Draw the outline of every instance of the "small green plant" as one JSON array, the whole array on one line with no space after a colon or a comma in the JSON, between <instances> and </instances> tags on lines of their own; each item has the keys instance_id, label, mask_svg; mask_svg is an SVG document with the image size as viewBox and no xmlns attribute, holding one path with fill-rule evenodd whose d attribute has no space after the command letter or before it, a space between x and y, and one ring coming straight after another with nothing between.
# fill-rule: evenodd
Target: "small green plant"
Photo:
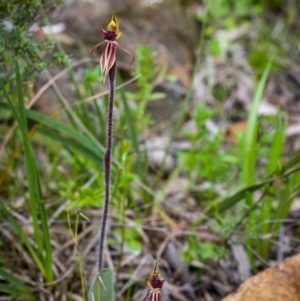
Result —
<instances>
[{"instance_id":1,"label":"small green plant","mask_svg":"<svg viewBox=\"0 0 300 301\"><path fill-rule=\"evenodd\" d=\"M218 233L226 241L232 236L236 229L247 229L243 238L245 244L247 248L252 267L256 269L253 248L259 257L265 260L269 259L269 253L272 239L276 238L285 218L286 218L299 187L299 164L293 166L288 162L285 166L281 164L285 139L285 131L287 124L287 119L285 115L280 113L272 117L258 117L258 110L271 65L271 60L265 69L256 89L251 111L248 119L246 133L239 135L239 152L227 148L225 152L221 136L211 134L206 127L206 121L213 117L214 113L202 105L197 107L193 117L195 121L197 130L193 133L186 134L192 146L190 151L180 153L180 162L192 183L191 190L205 180L211 183L209 190L197 194L201 203L207 206L203 211L204 215L198 219L204 221L208 217L213 217L217 222L218 226L211 230ZM219 193L216 184L221 183L224 190L230 189L240 178L243 186L232 196L218 197ZM185 257L196 256L192 250L196 249L194 240L189 237L189 248L185 253ZM209 257L218 257L217 253L207 245L203 251ZM228 209L235 210L236 214L234 218L230 217L226 212ZM257 191L260 191L261 197L257 199ZM296 163L296 158L290 160ZM235 174L235 178L231 177Z\"/></svg>"},{"instance_id":2,"label":"small green plant","mask_svg":"<svg viewBox=\"0 0 300 301\"><path fill-rule=\"evenodd\" d=\"M259 177L257 170L259 156L267 156L267 163L265 173L267 175L274 173L280 172L281 158L285 141L285 131L287 124L287 120L284 115L278 114L275 118L267 120L268 128L268 133L263 135L265 141L259 142L258 136L259 134L259 126L258 109L263 93L265 85L271 66L271 60L265 69L257 88L253 103L252 109L248 120L246 133L242 140L242 158L248 158L242 160L242 170L243 182L245 186L253 185ZM245 201L248 208L256 208L249 213L249 217L248 228L249 232L255 233L259 237L264 237L277 235L279 229L282 224L282 218L286 218L291 204L299 187L297 181L300 174L296 171L287 181L283 181L278 187L272 185L267 188L259 203L255 202L254 194L250 193L246 195ZM248 245L256 247L259 255L266 260L269 256L270 240L254 239L250 235L249 239L246 239ZM249 251L250 260L254 266L253 252ZM273 126L274 131L270 132L270 126ZM274 232L275 228L278 231Z\"/></svg>"},{"instance_id":3,"label":"small green plant","mask_svg":"<svg viewBox=\"0 0 300 301\"><path fill-rule=\"evenodd\" d=\"M209 130L208 123L216 114L216 110L212 110L204 105L200 104L195 107L193 118L195 122L195 132L187 131L184 133L186 137L191 144L191 148L187 151L179 153L180 163L182 170L186 171L189 179L191 188L195 187L197 185L202 181L207 181L211 183L211 189L207 189L207 193L214 191L213 186L225 182L229 179L228 175L232 174L234 164L231 163L235 160L228 160L233 156L226 152L222 147L224 134L220 130L216 132Z\"/></svg>"},{"instance_id":4,"label":"small green plant","mask_svg":"<svg viewBox=\"0 0 300 301\"><path fill-rule=\"evenodd\" d=\"M98 84L101 79L100 74L100 66L98 65L94 67L95 68L85 70L84 85L85 91L88 95L89 94L92 92L93 87Z\"/></svg>"},{"instance_id":5,"label":"small green plant","mask_svg":"<svg viewBox=\"0 0 300 301\"><path fill-rule=\"evenodd\" d=\"M221 258L225 258L227 256L228 252L227 248L224 246L220 246L215 243L205 242L201 242L198 237L194 236L189 236L187 240L187 242L183 252L183 258L186 263L191 262L191 261L207 263L211 260L217 260Z\"/></svg>"},{"instance_id":6,"label":"small green plant","mask_svg":"<svg viewBox=\"0 0 300 301\"><path fill-rule=\"evenodd\" d=\"M44 21L48 13L54 10L61 1L61 0L50 1L44 0L27 1L19 0L13 1L2 1L0 5L0 34L1 38L0 43L0 81L9 85L10 80L14 77L15 73L13 72L14 58L18 56L20 67L20 74L22 82L42 71L52 64L65 63L67 59L65 55L54 52L49 56L50 51L54 49L54 42L44 36L40 28L36 29L43 36L40 40L35 34L31 27L35 24L36 27L45 25ZM8 90L11 88L6 86Z\"/></svg>"},{"instance_id":7,"label":"small green plant","mask_svg":"<svg viewBox=\"0 0 300 301\"><path fill-rule=\"evenodd\" d=\"M128 92L126 93L128 98L134 100L137 108L133 108L132 113L135 119L135 124L140 126L139 127L136 132L139 134L145 131L149 125L153 123L150 118L146 113L146 107L149 102L159 100L165 97L165 93L154 92L155 86L155 81L159 74L159 68L154 64L154 59L157 55L157 52L151 50L150 46L138 46L136 53L136 68L133 74L138 77L137 82L137 89L135 93Z\"/></svg>"},{"instance_id":8,"label":"small green plant","mask_svg":"<svg viewBox=\"0 0 300 301\"><path fill-rule=\"evenodd\" d=\"M260 13L262 11L263 7L261 3L258 3L254 0L243 0L239 1L229 0L207 0L206 2L207 12L197 15L198 19L202 21L204 18L208 18L210 21L210 25L207 29L206 34L210 34L213 30L213 26L218 25L216 26L223 27L229 29L236 28L240 22L244 22L243 23L253 15Z\"/></svg>"}]
</instances>

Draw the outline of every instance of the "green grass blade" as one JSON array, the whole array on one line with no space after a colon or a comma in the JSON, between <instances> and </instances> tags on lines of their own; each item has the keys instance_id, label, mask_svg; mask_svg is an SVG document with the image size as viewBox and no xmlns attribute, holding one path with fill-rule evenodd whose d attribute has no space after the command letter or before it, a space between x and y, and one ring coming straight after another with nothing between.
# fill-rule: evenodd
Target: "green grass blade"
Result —
<instances>
[{"instance_id":1,"label":"green grass blade","mask_svg":"<svg viewBox=\"0 0 300 301\"><path fill-rule=\"evenodd\" d=\"M128 136L132 142L133 147L136 153L138 154L139 152L139 147L138 136L135 127L134 122L134 118L132 115L131 109L130 108L128 104L124 89L122 88L118 90L125 110L125 113L126 123L128 127ZM120 77L118 73L117 74L117 79L118 83L120 81Z\"/></svg>"},{"instance_id":2,"label":"green grass blade","mask_svg":"<svg viewBox=\"0 0 300 301\"><path fill-rule=\"evenodd\" d=\"M263 96L264 90L266 83L272 64L272 60L270 60L267 65L260 80L254 96L253 102L250 114L247 123L247 127L245 135L245 139L243 142L243 181L244 185L252 185L255 181L255 177L256 155L257 140L258 120L258 111L261 100ZM252 201L248 204L252 206Z\"/></svg>"},{"instance_id":3,"label":"green grass blade","mask_svg":"<svg viewBox=\"0 0 300 301\"><path fill-rule=\"evenodd\" d=\"M52 269L52 251L48 226L46 210L44 205L41 191L39 175L37 169L36 164L27 131L27 119L23 97L22 85L20 77L19 66L17 61L15 61L15 69L17 84L18 106L16 108L6 90L2 84L2 88L5 94L8 103L16 119L22 134L25 157L26 169L26 178L28 183L29 195L28 205L32 220L35 238L38 247L40 259L42 257L44 275L47 281L52 281L54 275ZM39 222L39 221L41 221L41 226Z\"/></svg>"},{"instance_id":4,"label":"green grass blade","mask_svg":"<svg viewBox=\"0 0 300 301\"><path fill-rule=\"evenodd\" d=\"M300 151L298 151L293 157L284 164L281 166L279 166L278 170L270 174L270 177L277 173L282 174L286 174L290 171L296 168L300 165Z\"/></svg>"},{"instance_id":5,"label":"green grass blade","mask_svg":"<svg viewBox=\"0 0 300 301\"><path fill-rule=\"evenodd\" d=\"M300 170L300 161L298 161L298 164L291 170L286 167L291 165L289 160L283 167L286 172L277 176L274 172L272 176L267 177L263 180L259 182L239 189L235 192L229 196L221 197L211 202L218 205L218 213L222 213L229 209L236 204L241 201L245 199L246 195L254 192L259 190L269 183L271 183L277 179L283 179L289 177L291 177L296 174L300 173L299 168ZM203 213L209 216L213 216L214 212L214 207L210 204L204 209ZM204 218L200 218L196 223L197 224ZM290 160L294 161L299 155ZM294 185L298 181L294 180ZM299 180L300 183L300 177Z\"/></svg>"},{"instance_id":6,"label":"green grass blade","mask_svg":"<svg viewBox=\"0 0 300 301\"><path fill-rule=\"evenodd\" d=\"M6 105L8 106L5 106L5 104L3 104L3 107L8 107L12 112L18 124L22 124L22 120L19 113L18 112L13 103L10 97L2 83L0 81L1 89L3 90L5 98L6 98L8 103Z\"/></svg>"},{"instance_id":7,"label":"green grass blade","mask_svg":"<svg viewBox=\"0 0 300 301\"><path fill-rule=\"evenodd\" d=\"M96 137L97 137L96 131L94 126L92 124L91 119L87 110L86 105L87 104L81 104L78 108L78 110L81 110L80 114L77 114L80 118L82 122L89 131Z\"/></svg>"},{"instance_id":8,"label":"green grass blade","mask_svg":"<svg viewBox=\"0 0 300 301\"><path fill-rule=\"evenodd\" d=\"M13 299L14 300L37 300L37 298L33 295L21 290L19 290L14 286L11 287L10 285L6 284L0 284L0 292L5 293L3 294L10 295Z\"/></svg>"},{"instance_id":9,"label":"green grass blade","mask_svg":"<svg viewBox=\"0 0 300 301\"><path fill-rule=\"evenodd\" d=\"M102 110L101 109L96 99L94 99L93 102L95 108L96 114L99 124L100 129L105 129L105 123ZM96 136L100 137L99 140L100 141L103 143L105 143L105 131L102 131Z\"/></svg>"},{"instance_id":10,"label":"green grass blade","mask_svg":"<svg viewBox=\"0 0 300 301\"><path fill-rule=\"evenodd\" d=\"M119 92L124 108L125 112L126 126L127 124L128 128L127 134L132 143L133 147L134 150L137 155L136 164L136 172L140 177L143 182L147 182L148 162L147 153L146 151L142 151L140 150L138 134L136 130L136 128L134 122L135 119L132 113L130 106L128 105L128 101L124 89L120 88ZM146 195L142 198L146 201L149 197ZM117 73L117 81L119 77Z\"/></svg>"},{"instance_id":11,"label":"green grass blade","mask_svg":"<svg viewBox=\"0 0 300 301\"><path fill-rule=\"evenodd\" d=\"M31 244L23 230L23 229L16 221L5 206L4 204L0 204L1 208L5 214L5 215L15 230L17 234L27 249L30 254L32 258L43 275L45 275L46 271L42 261L40 259L38 255Z\"/></svg>"},{"instance_id":12,"label":"green grass blade","mask_svg":"<svg viewBox=\"0 0 300 301\"><path fill-rule=\"evenodd\" d=\"M274 221L271 223L262 223L268 225L268 233L272 233L277 236L277 234L282 226L290 211L290 207L295 199L299 194L300 182L300 170L291 175L290 179L288 181L285 185L284 189L281 191L279 203L274 211L266 221ZM265 256L262 258L268 258L268 254L271 247L271 239L263 241L262 245L261 256Z\"/></svg>"},{"instance_id":13,"label":"green grass blade","mask_svg":"<svg viewBox=\"0 0 300 301\"><path fill-rule=\"evenodd\" d=\"M285 143L285 135L287 124L287 119L285 114L283 117L278 113L276 117L276 126L275 133L273 141L270 152L269 160L267 168L267 173L269 174L277 170L278 165L279 160L280 161ZM259 220L262 225L259 230L259 235L263 236L270 233L271 228L271 224L267 222L271 217L272 210L274 200L274 196L267 196L264 200L261 205L260 212L257 213L261 215ZM270 243L269 240L260 240L258 244L258 249L260 256L266 260L268 259Z\"/></svg>"},{"instance_id":14,"label":"green grass blade","mask_svg":"<svg viewBox=\"0 0 300 301\"><path fill-rule=\"evenodd\" d=\"M0 102L0 109L3 110L10 110L10 106L6 103Z\"/></svg>"},{"instance_id":15,"label":"green grass blade","mask_svg":"<svg viewBox=\"0 0 300 301\"><path fill-rule=\"evenodd\" d=\"M241 201L244 200L247 195L252 193L260 189L266 185L273 181L273 179L268 179L261 182L244 187L238 190L230 196L220 198L214 202L211 202L217 204L219 213L222 213L229 209L236 204ZM209 216L213 216L214 212L214 208L211 204L203 211Z\"/></svg>"},{"instance_id":16,"label":"green grass blade","mask_svg":"<svg viewBox=\"0 0 300 301\"><path fill-rule=\"evenodd\" d=\"M0 283L0 292L6 293L16 298L26 298L26 300L30 300L34 301L37 300L37 299L28 287L20 280L2 268L0 268L0 276L3 280L7 282L7 284Z\"/></svg>"},{"instance_id":17,"label":"green grass blade","mask_svg":"<svg viewBox=\"0 0 300 301\"><path fill-rule=\"evenodd\" d=\"M278 163L281 158L285 144L286 133L286 129L288 124L288 122L286 114L282 114L278 113L276 117L276 126L274 139L271 148L268 165L267 168L267 173L269 174L275 171L276 171L277 167L278 167Z\"/></svg>"},{"instance_id":18,"label":"green grass blade","mask_svg":"<svg viewBox=\"0 0 300 301\"><path fill-rule=\"evenodd\" d=\"M279 220L279 222L273 224L271 228L271 231L277 232L279 230L283 223L283 221L287 216L290 210L290 207L296 196L299 195L300 191L299 192L300 184L300 171L297 171L292 175L281 196L281 199L279 205L274 212L272 216L273 221L274 220Z\"/></svg>"},{"instance_id":19,"label":"green grass blade","mask_svg":"<svg viewBox=\"0 0 300 301\"><path fill-rule=\"evenodd\" d=\"M7 92L4 87L2 87L9 105L18 123L20 129L22 133L25 153L26 170L28 185L30 191L29 208L33 222L33 226L35 231L35 236L38 247L40 251L41 251L43 247L41 235L40 231L35 229L39 229L37 213L36 206L35 202L33 198L35 195L32 188L33 188L33 182L32 184L34 170L35 170L31 164L30 152L30 148L28 145L28 138L25 129L24 124L24 120L22 120L21 116L15 107Z\"/></svg>"},{"instance_id":20,"label":"green grass blade","mask_svg":"<svg viewBox=\"0 0 300 301\"><path fill-rule=\"evenodd\" d=\"M83 144L68 137L65 137L59 133L51 129L41 128L37 128L37 131L43 135L44 135L54 140L59 142L63 145L72 149L77 150L83 154L86 158L88 158L93 161L100 166L101 166L103 162L103 158L101 153L96 153L89 148L88 148Z\"/></svg>"},{"instance_id":21,"label":"green grass blade","mask_svg":"<svg viewBox=\"0 0 300 301\"><path fill-rule=\"evenodd\" d=\"M56 120L49 118L49 117L39 113L31 110L27 110L26 113L28 118L34 120L39 123L57 131L59 131L64 134L65 134L75 140L79 143L84 146L92 152L97 156L99 155L103 158L103 149L99 148L97 144L79 131L80 130L74 129L74 128Z\"/></svg>"},{"instance_id":22,"label":"green grass blade","mask_svg":"<svg viewBox=\"0 0 300 301\"><path fill-rule=\"evenodd\" d=\"M242 162L242 166L243 184L247 186L255 183L256 177L256 161L257 145L258 123L258 111L260 103L262 99L266 83L272 64L272 60L270 60L265 68L261 78L256 89L249 117L247 123L247 127L243 143ZM253 193L246 192L245 196L245 200L248 207L252 207L254 203L254 198ZM253 228L256 222L256 216L254 210L250 212L249 219L249 227ZM253 267L254 261L253 252L248 252L249 259ZM246 243L250 245L254 242L253 241L248 240ZM258 241L253 243L259 243Z\"/></svg>"},{"instance_id":23,"label":"green grass blade","mask_svg":"<svg viewBox=\"0 0 300 301\"><path fill-rule=\"evenodd\" d=\"M19 61L15 60L15 71L17 87L18 103L18 110L22 124L22 128L25 133L29 132L28 131L27 123L27 119L25 113L25 107L24 103L22 85L21 80L19 67L18 62ZM21 124L20 125L21 127Z\"/></svg>"}]
</instances>

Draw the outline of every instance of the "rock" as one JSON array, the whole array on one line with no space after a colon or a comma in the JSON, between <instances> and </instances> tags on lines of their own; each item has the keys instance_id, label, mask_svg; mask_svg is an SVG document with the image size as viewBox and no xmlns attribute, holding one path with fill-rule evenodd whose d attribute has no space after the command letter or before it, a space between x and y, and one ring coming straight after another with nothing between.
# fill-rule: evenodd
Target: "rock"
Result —
<instances>
[{"instance_id":1,"label":"rock","mask_svg":"<svg viewBox=\"0 0 300 301\"><path fill-rule=\"evenodd\" d=\"M170 173L175 167L176 161L174 157L170 154L166 154L165 150L168 144L168 140L169 138L165 136L160 136L162 137L157 137L147 140L146 142L145 149L146 147L148 157L149 165L153 170L158 171L160 168L163 162L165 156L166 156L164 168L164 172L166 173Z\"/></svg>"},{"instance_id":2,"label":"rock","mask_svg":"<svg viewBox=\"0 0 300 301\"><path fill-rule=\"evenodd\" d=\"M243 245L232 245L231 248L232 254L234 258L237 263L238 267L238 272L241 280L244 281L250 277L251 275L251 268L246 251Z\"/></svg>"},{"instance_id":3,"label":"rock","mask_svg":"<svg viewBox=\"0 0 300 301\"><path fill-rule=\"evenodd\" d=\"M149 164L152 169L158 171L162 164L165 156L165 151L163 150L154 150L150 152L149 151L148 156ZM175 165L175 160L172 156L168 155L167 156L165 161L164 170L167 173L169 173L174 169Z\"/></svg>"},{"instance_id":4,"label":"rock","mask_svg":"<svg viewBox=\"0 0 300 301\"><path fill-rule=\"evenodd\" d=\"M293 301L300 301L300 254L298 254L285 260L274 267L266 270L250 278L241 285L236 293L231 294L222 301L280 301L284 300Z\"/></svg>"}]
</instances>

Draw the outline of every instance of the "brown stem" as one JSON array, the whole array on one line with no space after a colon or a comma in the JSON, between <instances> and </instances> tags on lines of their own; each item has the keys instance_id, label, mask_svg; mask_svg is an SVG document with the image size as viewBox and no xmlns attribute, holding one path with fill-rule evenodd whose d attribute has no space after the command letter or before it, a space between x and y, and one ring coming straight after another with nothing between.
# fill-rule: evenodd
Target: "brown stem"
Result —
<instances>
[{"instance_id":1,"label":"brown stem","mask_svg":"<svg viewBox=\"0 0 300 301\"><path fill-rule=\"evenodd\" d=\"M109 97L108 110L107 129L107 133L106 150L104 158L104 171L105 175L104 176L105 196L103 214L102 220L102 224L99 241L99 247L98 268L99 272L103 267L103 257L104 245L106 233L106 226L107 222L109 205L110 201L110 185L111 163L112 146L113 132L113 110L114 100L115 84L116 62L108 72L110 90Z\"/></svg>"}]
</instances>

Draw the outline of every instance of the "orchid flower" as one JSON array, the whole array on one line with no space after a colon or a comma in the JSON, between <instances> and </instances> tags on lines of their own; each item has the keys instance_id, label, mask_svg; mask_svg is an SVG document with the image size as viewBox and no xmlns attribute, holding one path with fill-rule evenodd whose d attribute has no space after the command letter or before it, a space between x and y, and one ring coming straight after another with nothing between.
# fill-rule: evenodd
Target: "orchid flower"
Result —
<instances>
[{"instance_id":1,"label":"orchid flower","mask_svg":"<svg viewBox=\"0 0 300 301\"><path fill-rule=\"evenodd\" d=\"M160 279L161 277L160 273L158 269L158 265L159 261L156 261L154 267L153 271L150 277L150 278L147 279L146 282L150 290L146 296L143 301L144 301L148 298L149 301L162 301L160 290L162 287L165 281L164 279Z\"/></svg>"},{"instance_id":2,"label":"orchid flower","mask_svg":"<svg viewBox=\"0 0 300 301\"><path fill-rule=\"evenodd\" d=\"M121 49L132 56L132 60L131 64L133 63L134 59L134 55L129 51L119 44L116 40L121 36L122 32L119 31L118 22L114 11L110 22L107 27L107 30L102 30L104 41L103 41L99 43L94 46L91 52L91 56L92 56L94 51L101 45L105 43L104 49L100 58L100 61L101 73L104 79L104 81L106 77L111 69L114 65L116 61L116 46L120 47Z\"/></svg>"}]
</instances>

